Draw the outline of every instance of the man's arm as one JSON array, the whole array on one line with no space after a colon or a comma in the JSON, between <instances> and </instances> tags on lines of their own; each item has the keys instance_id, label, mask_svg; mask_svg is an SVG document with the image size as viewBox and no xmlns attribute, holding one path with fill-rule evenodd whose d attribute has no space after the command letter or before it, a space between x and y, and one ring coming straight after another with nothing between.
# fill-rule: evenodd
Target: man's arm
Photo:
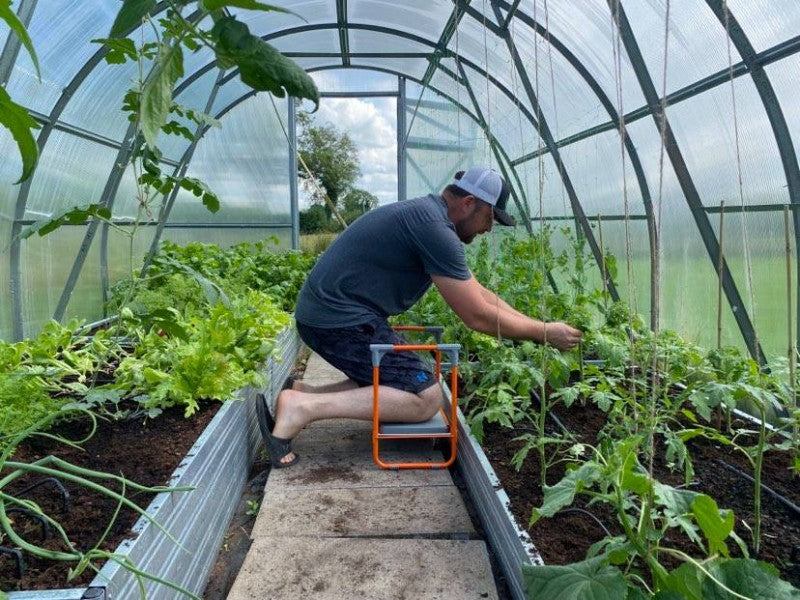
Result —
<instances>
[{"instance_id":1,"label":"man's arm","mask_svg":"<svg viewBox=\"0 0 800 600\"><path fill-rule=\"evenodd\" d=\"M515 310L484 287L473 277L465 281L443 276L432 276L432 280L445 300L469 328L492 335L499 334L509 338L523 340L532 340L539 343L547 343L561 350L569 350L577 345L582 335L580 331L564 323L558 322L545 323L528 317Z\"/></svg>"}]
</instances>

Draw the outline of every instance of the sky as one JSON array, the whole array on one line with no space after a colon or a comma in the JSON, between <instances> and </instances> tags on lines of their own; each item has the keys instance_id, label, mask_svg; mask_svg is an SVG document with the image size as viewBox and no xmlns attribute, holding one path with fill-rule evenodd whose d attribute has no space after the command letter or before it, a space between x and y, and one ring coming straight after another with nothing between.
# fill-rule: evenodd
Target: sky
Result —
<instances>
[{"instance_id":1,"label":"sky","mask_svg":"<svg viewBox=\"0 0 800 600\"><path fill-rule=\"evenodd\" d=\"M331 124L341 131L346 132L357 145L362 174L355 185L377 196L381 205L397 200L396 115L396 99L389 97L360 99L356 98L323 98L320 103L320 108L313 116L317 124ZM300 209L309 207L309 199L300 186Z\"/></svg>"}]
</instances>

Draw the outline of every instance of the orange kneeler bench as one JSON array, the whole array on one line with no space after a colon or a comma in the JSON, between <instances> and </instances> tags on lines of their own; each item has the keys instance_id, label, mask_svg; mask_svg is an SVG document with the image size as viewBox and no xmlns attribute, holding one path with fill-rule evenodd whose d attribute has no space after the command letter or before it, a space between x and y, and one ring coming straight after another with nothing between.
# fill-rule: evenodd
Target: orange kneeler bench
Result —
<instances>
[{"instance_id":1,"label":"orange kneeler bench","mask_svg":"<svg viewBox=\"0 0 800 600\"><path fill-rule=\"evenodd\" d=\"M461 344L436 344L371 344L373 371L373 418L372 437L373 459L378 466L385 469L436 469L449 467L456 460L458 427L457 412L458 406L457 397L458 354ZM448 356L451 366L450 375L450 386L451 394L449 415L442 409L428 421L416 423L381 423L379 417L380 362L387 352L406 352L433 352L435 357L435 378L439 383L441 372L441 358L443 353ZM436 462L384 462L380 456L380 443L384 440L413 440L416 439L449 439L450 455L447 460ZM432 332L440 342L442 328L434 326L399 326L396 330Z\"/></svg>"}]
</instances>

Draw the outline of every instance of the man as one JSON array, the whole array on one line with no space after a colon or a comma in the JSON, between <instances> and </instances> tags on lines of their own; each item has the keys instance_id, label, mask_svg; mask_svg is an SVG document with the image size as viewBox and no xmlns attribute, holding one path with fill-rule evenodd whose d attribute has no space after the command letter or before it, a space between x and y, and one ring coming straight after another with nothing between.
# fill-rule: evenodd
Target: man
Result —
<instances>
[{"instance_id":1,"label":"man","mask_svg":"<svg viewBox=\"0 0 800 600\"><path fill-rule=\"evenodd\" d=\"M474 167L458 174L439 196L434 194L381 207L362 216L346 229L319 259L300 292L295 315L300 336L309 347L350 378L339 384L313 387L301 381L292 382L277 398L275 421L269 418L272 435L268 440L273 467L281 468L293 465L299 457L291 451L291 439L311 421L333 418L372 419L372 365L369 347L371 343L397 344L406 343L387 323L387 317L408 310L433 283L449 305L468 327L485 333L549 344L563 351L576 347L582 333L562 322L543 323L518 312L475 280L466 264L464 245L471 243L476 236L491 231L494 219L503 225L515 225L514 220L505 210L509 190L499 174L488 168ZM381 363L381 420L385 422L424 422L433 416L442 404L442 391L427 365L414 353L387 353Z\"/></svg>"}]
</instances>

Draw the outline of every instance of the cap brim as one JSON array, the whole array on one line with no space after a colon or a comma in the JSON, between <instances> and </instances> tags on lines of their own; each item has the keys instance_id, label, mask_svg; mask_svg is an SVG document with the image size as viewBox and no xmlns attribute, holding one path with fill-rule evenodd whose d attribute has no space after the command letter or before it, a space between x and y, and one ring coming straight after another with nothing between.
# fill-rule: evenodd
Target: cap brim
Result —
<instances>
[{"instance_id":1,"label":"cap brim","mask_svg":"<svg viewBox=\"0 0 800 600\"><path fill-rule=\"evenodd\" d=\"M493 206L494 219L502 225L507 226L512 226L516 225L516 220L511 216L503 210Z\"/></svg>"}]
</instances>

